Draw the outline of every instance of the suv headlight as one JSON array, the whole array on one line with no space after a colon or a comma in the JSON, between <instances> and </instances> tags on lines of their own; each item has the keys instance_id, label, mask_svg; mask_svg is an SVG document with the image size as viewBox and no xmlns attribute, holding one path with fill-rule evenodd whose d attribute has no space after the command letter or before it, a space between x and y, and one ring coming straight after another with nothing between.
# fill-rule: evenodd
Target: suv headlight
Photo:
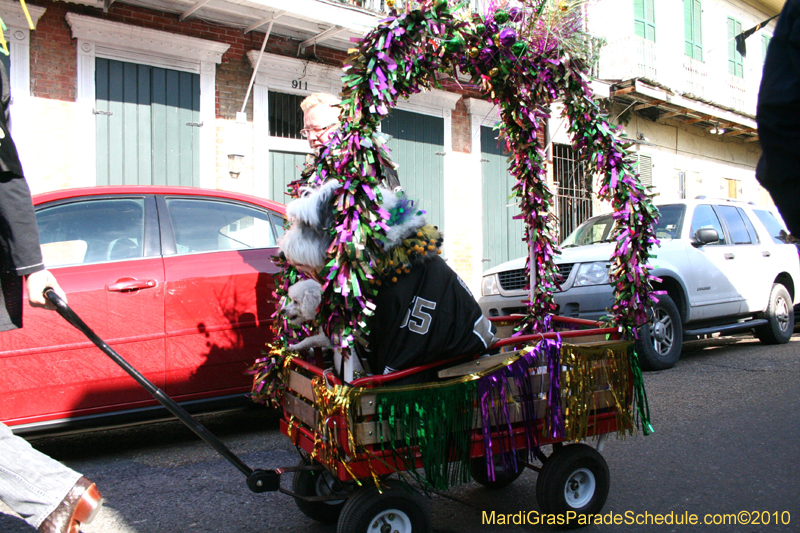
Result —
<instances>
[{"instance_id":1,"label":"suv headlight","mask_svg":"<svg viewBox=\"0 0 800 533\"><path fill-rule=\"evenodd\" d=\"M609 275L609 271L610 263L606 262L593 262L581 264L576 275L574 286L589 286L594 285L607 284L611 282Z\"/></svg>"},{"instance_id":2,"label":"suv headlight","mask_svg":"<svg viewBox=\"0 0 800 533\"><path fill-rule=\"evenodd\" d=\"M482 285L482 295L485 296L495 295L499 294L497 279L497 275L493 274L484 277Z\"/></svg>"}]
</instances>

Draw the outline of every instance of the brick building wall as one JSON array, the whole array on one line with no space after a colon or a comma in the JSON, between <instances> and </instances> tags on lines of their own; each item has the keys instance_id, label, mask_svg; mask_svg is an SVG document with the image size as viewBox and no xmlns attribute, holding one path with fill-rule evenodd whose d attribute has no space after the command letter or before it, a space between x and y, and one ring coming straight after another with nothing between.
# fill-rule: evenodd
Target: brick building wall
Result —
<instances>
[{"instance_id":1,"label":"brick building wall","mask_svg":"<svg viewBox=\"0 0 800 533\"><path fill-rule=\"evenodd\" d=\"M471 129L470 118L467 111L464 98L457 102L452 114L452 145L454 152L471 153Z\"/></svg>"}]
</instances>

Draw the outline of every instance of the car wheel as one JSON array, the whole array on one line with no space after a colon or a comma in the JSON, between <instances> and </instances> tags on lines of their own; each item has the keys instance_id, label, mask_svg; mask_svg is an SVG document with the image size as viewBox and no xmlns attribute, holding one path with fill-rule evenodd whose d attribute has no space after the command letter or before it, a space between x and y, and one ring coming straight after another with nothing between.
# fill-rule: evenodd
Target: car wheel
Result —
<instances>
[{"instance_id":1,"label":"car wheel","mask_svg":"<svg viewBox=\"0 0 800 533\"><path fill-rule=\"evenodd\" d=\"M598 514L602 509L608 496L610 484L610 475L606 461L596 449L584 444L574 444L565 447L551 455L545 462L539 474L536 487L536 497L542 513L565 516L572 511L578 516ZM576 528L582 525L576 518L568 524L560 524L566 528Z\"/></svg>"},{"instance_id":2,"label":"car wheel","mask_svg":"<svg viewBox=\"0 0 800 533\"><path fill-rule=\"evenodd\" d=\"M636 345L637 352L642 369L647 370L661 370L672 368L677 362L680 356L683 336L683 329L680 314L673 300L668 295L658 295L658 300L652 307L649 314L650 322L640 328Z\"/></svg>"},{"instance_id":3,"label":"car wheel","mask_svg":"<svg viewBox=\"0 0 800 533\"><path fill-rule=\"evenodd\" d=\"M341 513L349 494L345 487L326 470L302 470L294 473L293 492L303 496L328 496L341 494L343 498L339 500L311 501L295 498L296 505L303 514L316 521L326 524L335 524ZM306 458L300 461L300 466L312 464Z\"/></svg>"},{"instance_id":4,"label":"car wheel","mask_svg":"<svg viewBox=\"0 0 800 533\"><path fill-rule=\"evenodd\" d=\"M783 344L788 342L791 338L794 328L795 319L792 303L792 299L787 290L782 284L773 284L765 316L769 324L755 328L755 335L763 344Z\"/></svg>"}]
</instances>

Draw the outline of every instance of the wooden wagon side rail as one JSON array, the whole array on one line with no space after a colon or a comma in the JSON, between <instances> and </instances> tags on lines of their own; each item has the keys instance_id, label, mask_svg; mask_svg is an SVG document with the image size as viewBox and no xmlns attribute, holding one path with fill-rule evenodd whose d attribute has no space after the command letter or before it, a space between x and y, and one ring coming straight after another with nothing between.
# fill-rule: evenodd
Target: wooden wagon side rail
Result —
<instances>
[{"instance_id":1,"label":"wooden wagon side rail","mask_svg":"<svg viewBox=\"0 0 800 533\"><path fill-rule=\"evenodd\" d=\"M402 437L404 427L395 427L393 435L388 421L371 420L377 411L377 393L359 393L358 403L350 414L356 418L348 420L342 412L335 416L338 428L344 428L348 421L356 442L361 445L368 445L391 441ZM590 419L607 410L612 411L620 406L628 406L633 398L630 383L626 390L612 390L608 374L614 370L604 358L591 363L594 390L584 398ZM314 429L319 427L319 414L315 406L316 396L311 378L297 370L289 370L288 375L287 390L284 396L284 407L286 414ZM528 368L530 391L533 395L533 417L537 420L544 419L548 405L547 395L550 391L550 376L543 361L538 361L539 365ZM487 369L499 368L517 353L512 352L479 359L440 372L440 376L449 378L467 375ZM499 390L495 392L495 401L504 403L510 418L506 421L499 421L490 416L492 426L507 422L513 424L524 422L518 386L514 380L509 380L505 386L505 397L499 398ZM472 429L480 429L482 422L477 407L473 415ZM564 412L569 408L569 399L563 390L560 404ZM620 342L606 341L601 343L590 343L611 348L619 348ZM561 383L567 382L567 369L563 366L560 378Z\"/></svg>"},{"instance_id":2,"label":"wooden wagon side rail","mask_svg":"<svg viewBox=\"0 0 800 533\"><path fill-rule=\"evenodd\" d=\"M360 480L370 479L373 473L379 476L407 470L409 466L397 460L397 456L387 447L383 451L380 445L369 445L368 451L348 460L346 466L338 462L331 471L341 481L353 480L353 475ZM281 419L280 430L284 435L290 436L291 442L307 453L313 455L315 448L315 433L296 420ZM587 433L588 438L618 431L618 420L614 413L599 413L591 418ZM470 446L470 457L476 458L485 456L483 436L479 431L472 435ZM527 438L522 428L513 428L515 448L520 450L527 449ZM538 444L542 446L563 441L559 438L551 438L544 435L544 420L537 420L537 431L541 436ZM497 433L493 432L491 436L493 453L498 454L502 452ZM423 468L421 456L417 450L414 468ZM353 474L348 473L348 468Z\"/></svg>"}]
</instances>

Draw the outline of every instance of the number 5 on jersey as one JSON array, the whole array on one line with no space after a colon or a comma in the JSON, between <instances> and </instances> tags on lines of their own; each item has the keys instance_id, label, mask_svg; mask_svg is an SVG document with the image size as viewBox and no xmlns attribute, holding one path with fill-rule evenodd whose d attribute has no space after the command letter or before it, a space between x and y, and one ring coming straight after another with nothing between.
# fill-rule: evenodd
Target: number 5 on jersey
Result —
<instances>
[{"instance_id":1,"label":"number 5 on jersey","mask_svg":"<svg viewBox=\"0 0 800 533\"><path fill-rule=\"evenodd\" d=\"M410 331L422 335L427 334L432 320L432 315L428 313L424 310L434 311L436 307L436 302L429 301L419 297L415 296L412 302L414 308L408 310L406 315L400 328L401 329L407 326Z\"/></svg>"}]
</instances>

